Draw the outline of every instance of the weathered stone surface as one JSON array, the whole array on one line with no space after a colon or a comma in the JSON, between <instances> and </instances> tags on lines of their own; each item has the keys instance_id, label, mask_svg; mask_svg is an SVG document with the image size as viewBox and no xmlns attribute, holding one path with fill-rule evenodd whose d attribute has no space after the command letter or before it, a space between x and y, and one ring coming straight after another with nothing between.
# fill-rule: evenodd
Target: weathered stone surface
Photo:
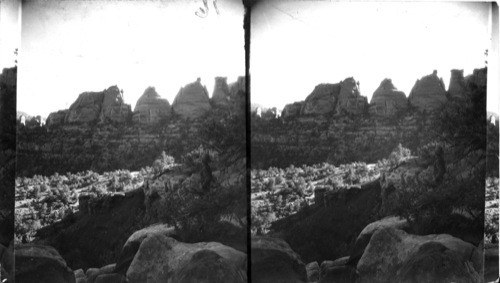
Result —
<instances>
[{"instance_id":1,"label":"weathered stone surface","mask_svg":"<svg viewBox=\"0 0 500 283\"><path fill-rule=\"evenodd\" d=\"M488 245L484 247L484 274L485 282L491 282L499 278L499 253L498 244L494 244L492 245Z\"/></svg>"},{"instance_id":2,"label":"weathered stone surface","mask_svg":"<svg viewBox=\"0 0 500 283\"><path fill-rule=\"evenodd\" d=\"M111 274L115 270L116 264L110 264L103 267L96 269L98 268L89 268L86 273L87 283L96 283L99 276L107 274ZM105 281L100 281L103 282Z\"/></svg>"},{"instance_id":3,"label":"weathered stone surface","mask_svg":"<svg viewBox=\"0 0 500 283\"><path fill-rule=\"evenodd\" d=\"M65 118L67 115L69 111L70 110L58 110L60 111L50 113L46 121L46 123L47 127L51 127L58 126L64 124L65 120Z\"/></svg>"},{"instance_id":4,"label":"weathered stone surface","mask_svg":"<svg viewBox=\"0 0 500 283\"><path fill-rule=\"evenodd\" d=\"M404 92L397 90L393 84L391 79L384 79L374 93L371 100L370 105L370 113L375 115L386 116L391 116L401 111L405 111L407 108L408 101Z\"/></svg>"},{"instance_id":5,"label":"weathered stone surface","mask_svg":"<svg viewBox=\"0 0 500 283\"><path fill-rule=\"evenodd\" d=\"M150 124L158 123L161 120L167 117L171 114L171 108L169 103L167 99L163 99L156 91L154 87L148 87L144 92L142 96L138 100L134 109L133 117L133 121L137 123Z\"/></svg>"},{"instance_id":6,"label":"weathered stone surface","mask_svg":"<svg viewBox=\"0 0 500 283\"><path fill-rule=\"evenodd\" d=\"M184 118L190 119L194 119L198 118L202 116L211 109L208 93L205 87L201 85L200 78L195 82L191 83L180 89L172 105L174 112Z\"/></svg>"},{"instance_id":7,"label":"weathered stone surface","mask_svg":"<svg viewBox=\"0 0 500 283\"><path fill-rule=\"evenodd\" d=\"M302 115L323 115L331 113L335 110L335 106L341 89L341 84L321 84L316 86L310 95L305 99L301 112Z\"/></svg>"},{"instance_id":8,"label":"weathered stone surface","mask_svg":"<svg viewBox=\"0 0 500 283\"><path fill-rule=\"evenodd\" d=\"M67 115L65 119L65 123L91 123L96 121L99 117L101 111L102 103L104 96L104 92L84 92L79 95L77 99L70 107Z\"/></svg>"},{"instance_id":9,"label":"weathered stone surface","mask_svg":"<svg viewBox=\"0 0 500 283\"><path fill-rule=\"evenodd\" d=\"M216 77L215 80L214 90L212 96L212 101L214 105L221 106L226 106L229 104L230 96L229 87L227 83L227 77Z\"/></svg>"},{"instance_id":10,"label":"weathered stone surface","mask_svg":"<svg viewBox=\"0 0 500 283\"><path fill-rule=\"evenodd\" d=\"M320 275L320 268L317 260L306 265L306 269L308 282L315 282L319 281Z\"/></svg>"},{"instance_id":11,"label":"weathered stone surface","mask_svg":"<svg viewBox=\"0 0 500 283\"><path fill-rule=\"evenodd\" d=\"M156 224L137 231L130 236L127 240L123 247L121 252L118 258L114 272L119 273L125 275L138 250L139 250L140 245L145 238L151 235L157 235L170 236L175 235L175 228L171 227L166 224Z\"/></svg>"},{"instance_id":12,"label":"weathered stone surface","mask_svg":"<svg viewBox=\"0 0 500 283\"><path fill-rule=\"evenodd\" d=\"M411 91L408 99L409 99L410 104L417 108L420 111L425 111L429 112L437 109L441 106L447 101L445 88L442 79L438 78L437 71L434 71L433 74L422 77L420 80L417 80Z\"/></svg>"},{"instance_id":13,"label":"weathered stone surface","mask_svg":"<svg viewBox=\"0 0 500 283\"><path fill-rule=\"evenodd\" d=\"M107 274L102 274L98 275L94 282L97 283L124 283L126 282L126 278L123 275L114 273L111 273Z\"/></svg>"},{"instance_id":14,"label":"weathered stone surface","mask_svg":"<svg viewBox=\"0 0 500 283\"><path fill-rule=\"evenodd\" d=\"M361 277L361 282L387 282L393 279L397 275L400 268L414 256L418 254L420 247L427 243L438 243L454 253L454 257L464 266L473 259L473 253L476 247L471 244L446 234L419 236L408 234L406 232L390 227L377 230L372 236L370 241L357 265L357 269ZM481 263L473 262L474 269L479 270Z\"/></svg>"},{"instance_id":15,"label":"weathered stone surface","mask_svg":"<svg viewBox=\"0 0 500 283\"><path fill-rule=\"evenodd\" d=\"M356 265L358 261L364 253L366 247L369 243L372 236L375 232L383 228L392 227L396 229L404 230L409 228L409 224L405 219L395 216L389 216L382 219L369 224L363 229L357 238L354 246L352 250L350 258L348 260L349 264Z\"/></svg>"},{"instance_id":16,"label":"weathered stone surface","mask_svg":"<svg viewBox=\"0 0 500 283\"><path fill-rule=\"evenodd\" d=\"M251 244L251 250L252 282L307 282L307 273L306 268L299 255L295 253L285 241L277 238L263 237L252 237Z\"/></svg>"},{"instance_id":17,"label":"weathered stone surface","mask_svg":"<svg viewBox=\"0 0 500 283\"><path fill-rule=\"evenodd\" d=\"M195 253L189 261L174 274L172 282L188 283L189 282L197 282L230 283L247 282L246 274L242 270L237 268L229 261L213 251L207 250L202 250Z\"/></svg>"},{"instance_id":18,"label":"weathered stone surface","mask_svg":"<svg viewBox=\"0 0 500 283\"><path fill-rule=\"evenodd\" d=\"M103 100L102 107L99 119L102 122L110 121L122 123L128 121L128 120L132 113L130 105L124 103L123 96L119 88L115 85L110 87L104 91L104 96Z\"/></svg>"},{"instance_id":19,"label":"weathered stone surface","mask_svg":"<svg viewBox=\"0 0 500 283\"><path fill-rule=\"evenodd\" d=\"M285 106L282 112L282 117L285 119L290 119L299 116L302 108L304 105L304 101L299 101L301 102L297 102L290 104L285 105Z\"/></svg>"},{"instance_id":20,"label":"weathered stone surface","mask_svg":"<svg viewBox=\"0 0 500 283\"><path fill-rule=\"evenodd\" d=\"M179 242L172 238L162 235L154 234L145 238L142 242L126 274L127 278L129 282L169 282L177 271L184 267L192 258L195 253L202 250L209 250L214 252L232 264L238 269L243 271L246 270L246 254L224 245L214 242L204 242L191 244Z\"/></svg>"},{"instance_id":21,"label":"weathered stone surface","mask_svg":"<svg viewBox=\"0 0 500 283\"><path fill-rule=\"evenodd\" d=\"M337 269L335 268L346 266L349 261L350 256L346 256L335 260L333 261L328 260L324 261L321 263L320 272L320 278L328 278L328 273L332 270Z\"/></svg>"},{"instance_id":22,"label":"weathered stone surface","mask_svg":"<svg viewBox=\"0 0 500 283\"><path fill-rule=\"evenodd\" d=\"M332 266L324 270L324 274L322 269L322 277L321 277L319 282L321 283L334 282L338 282L345 283L356 282L357 276L356 271L353 267L349 266Z\"/></svg>"},{"instance_id":23,"label":"weathered stone surface","mask_svg":"<svg viewBox=\"0 0 500 283\"><path fill-rule=\"evenodd\" d=\"M15 278L16 282L29 282L52 283L59 283L75 282L75 275L71 269L67 266L65 261L54 248L47 246L30 244L28 245L17 245L15 249Z\"/></svg>"},{"instance_id":24,"label":"weathered stone surface","mask_svg":"<svg viewBox=\"0 0 500 283\"><path fill-rule=\"evenodd\" d=\"M236 82L230 84L229 87L229 92L231 99L234 99L237 95L238 97L238 93L246 93L246 78L243 76L239 76L236 81Z\"/></svg>"},{"instance_id":25,"label":"weathered stone surface","mask_svg":"<svg viewBox=\"0 0 500 283\"><path fill-rule=\"evenodd\" d=\"M466 86L464 76L464 71L462 70L453 69L452 71L451 69L451 74L450 81L448 89L448 94L453 98L464 98L466 94Z\"/></svg>"},{"instance_id":26,"label":"weathered stone surface","mask_svg":"<svg viewBox=\"0 0 500 283\"><path fill-rule=\"evenodd\" d=\"M335 112L339 114L345 113L358 115L363 113L367 110L368 104L367 98L360 95L359 86L359 82L355 81L354 78L350 77L341 82L341 87Z\"/></svg>"},{"instance_id":27,"label":"weathered stone surface","mask_svg":"<svg viewBox=\"0 0 500 283\"><path fill-rule=\"evenodd\" d=\"M464 263L456 252L449 249L441 243L433 242L427 242L419 247L417 252L411 255L403 264L397 274L397 282L457 282L482 282L481 278L469 261Z\"/></svg>"},{"instance_id":28,"label":"weathered stone surface","mask_svg":"<svg viewBox=\"0 0 500 283\"><path fill-rule=\"evenodd\" d=\"M473 70L473 74L469 75L465 78L465 83L468 89L482 88L487 86L487 70L486 68L483 68L479 69L475 69Z\"/></svg>"}]
</instances>

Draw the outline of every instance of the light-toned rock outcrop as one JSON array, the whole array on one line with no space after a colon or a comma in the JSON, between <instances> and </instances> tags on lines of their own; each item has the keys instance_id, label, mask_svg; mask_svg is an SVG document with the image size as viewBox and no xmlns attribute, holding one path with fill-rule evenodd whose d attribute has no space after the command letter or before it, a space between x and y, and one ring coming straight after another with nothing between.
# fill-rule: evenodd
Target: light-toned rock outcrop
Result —
<instances>
[{"instance_id":1,"label":"light-toned rock outcrop","mask_svg":"<svg viewBox=\"0 0 500 283\"><path fill-rule=\"evenodd\" d=\"M191 83L180 89L172 105L173 111L178 115L186 119L195 119L201 117L211 109L210 102L207 91L205 87L201 85L200 78L195 82Z\"/></svg>"},{"instance_id":2,"label":"light-toned rock outcrop","mask_svg":"<svg viewBox=\"0 0 500 283\"><path fill-rule=\"evenodd\" d=\"M420 111L424 111L429 112L433 111L437 109L447 102L446 93L443 81L437 75L437 71L434 71L433 74L428 75L421 78L422 79L417 80L411 91L408 99L411 105L415 107Z\"/></svg>"},{"instance_id":3,"label":"light-toned rock outcrop","mask_svg":"<svg viewBox=\"0 0 500 283\"><path fill-rule=\"evenodd\" d=\"M335 106L337 102L337 99L341 89L341 84L321 84L316 86L310 95L305 99L301 112L302 115L323 115L331 113L335 110Z\"/></svg>"},{"instance_id":4,"label":"light-toned rock outcrop","mask_svg":"<svg viewBox=\"0 0 500 283\"><path fill-rule=\"evenodd\" d=\"M171 113L171 108L169 103L167 99L163 99L156 91L154 87L148 87L144 92L137 102L135 108L134 107L133 121L137 123L150 124L158 123L161 120L168 117Z\"/></svg>"},{"instance_id":5,"label":"light-toned rock outcrop","mask_svg":"<svg viewBox=\"0 0 500 283\"><path fill-rule=\"evenodd\" d=\"M384 79L374 93L371 100L370 105L370 113L375 115L386 116L391 116L399 112L407 109L408 101L404 92L397 90L393 84L391 79Z\"/></svg>"},{"instance_id":6,"label":"light-toned rock outcrop","mask_svg":"<svg viewBox=\"0 0 500 283\"><path fill-rule=\"evenodd\" d=\"M474 255L477 251L476 246L446 234L435 234L423 236L412 235L392 227L376 230L357 265L357 269L361 277L361 282L388 282L399 276L403 280L408 280L408 276L418 270L422 277L428 279L433 278L439 282L480 282L475 280L479 277L477 271L482 268L481 263L476 261ZM427 255L428 265L423 260L423 255ZM435 266L441 266L440 271L436 270ZM432 282L423 280L417 282Z\"/></svg>"},{"instance_id":7,"label":"light-toned rock outcrop","mask_svg":"<svg viewBox=\"0 0 500 283\"><path fill-rule=\"evenodd\" d=\"M115 85L110 87L104 91L104 96L101 108L101 112L99 118L100 122L112 121L122 123L128 121L128 120L132 113L130 105L124 103L123 97L122 93L119 88Z\"/></svg>"},{"instance_id":8,"label":"light-toned rock outcrop","mask_svg":"<svg viewBox=\"0 0 500 283\"><path fill-rule=\"evenodd\" d=\"M359 86L359 82L355 81L354 78L350 77L345 79L341 84L340 92L335 112L338 114L346 113L351 114L361 114L366 111L368 106L368 102L366 97L360 95Z\"/></svg>"},{"instance_id":9,"label":"light-toned rock outcrop","mask_svg":"<svg viewBox=\"0 0 500 283\"><path fill-rule=\"evenodd\" d=\"M101 110L102 103L104 96L104 92L84 92L79 95L77 99L70 107L67 115L65 119L65 123L91 123L96 121L99 117Z\"/></svg>"}]
</instances>

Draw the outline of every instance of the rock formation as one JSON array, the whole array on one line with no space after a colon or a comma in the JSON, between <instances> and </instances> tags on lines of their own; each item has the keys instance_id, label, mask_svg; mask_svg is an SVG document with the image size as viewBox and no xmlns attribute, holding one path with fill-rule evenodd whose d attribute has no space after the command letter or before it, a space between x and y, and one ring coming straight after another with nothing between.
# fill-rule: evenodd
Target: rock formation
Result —
<instances>
[{"instance_id":1,"label":"rock formation","mask_svg":"<svg viewBox=\"0 0 500 283\"><path fill-rule=\"evenodd\" d=\"M104 96L104 92L84 92L79 95L77 99L70 107L65 120L66 123L91 123L96 121L99 117L101 110L102 103Z\"/></svg>"},{"instance_id":2,"label":"rock formation","mask_svg":"<svg viewBox=\"0 0 500 283\"><path fill-rule=\"evenodd\" d=\"M104 91L104 96L100 114L99 119L102 122L110 121L123 123L128 120L132 113L130 105L124 103L123 96L119 89L116 85L110 87Z\"/></svg>"},{"instance_id":3,"label":"rock formation","mask_svg":"<svg viewBox=\"0 0 500 283\"><path fill-rule=\"evenodd\" d=\"M227 77L216 77L215 80L214 90L212 96L212 101L214 105L221 106L227 106L229 103L230 96L229 87L227 83Z\"/></svg>"},{"instance_id":4,"label":"rock formation","mask_svg":"<svg viewBox=\"0 0 500 283\"><path fill-rule=\"evenodd\" d=\"M442 79L438 78L437 71L434 71L433 74L422 77L420 80L417 80L411 91L408 99L411 105L415 107L420 111L425 111L429 112L437 109L441 106L447 101L445 88Z\"/></svg>"},{"instance_id":5,"label":"rock formation","mask_svg":"<svg viewBox=\"0 0 500 283\"><path fill-rule=\"evenodd\" d=\"M457 98L462 98L465 96L466 92L466 88L463 70L461 70L453 69L452 71L451 69L451 74L450 81L448 89L448 93L450 97Z\"/></svg>"},{"instance_id":6,"label":"rock formation","mask_svg":"<svg viewBox=\"0 0 500 283\"><path fill-rule=\"evenodd\" d=\"M211 109L208 93L205 87L201 85L199 77L196 82L191 83L180 89L172 105L173 111L177 114L186 119L194 119L198 118L202 116Z\"/></svg>"},{"instance_id":7,"label":"rock formation","mask_svg":"<svg viewBox=\"0 0 500 283\"><path fill-rule=\"evenodd\" d=\"M397 113L397 112L406 110L408 102L406 96L403 91L398 91L393 84L391 79L384 79L374 93L371 100L370 105L370 113L374 115L387 116L391 116Z\"/></svg>"},{"instance_id":8,"label":"rock formation","mask_svg":"<svg viewBox=\"0 0 500 283\"><path fill-rule=\"evenodd\" d=\"M297 102L290 104L285 105L285 106L282 112L282 117L285 119L290 119L299 116L302 108L304 105L304 101L299 101L301 102Z\"/></svg>"},{"instance_id":9,"label":"rock formation","mask_svg":"<svg viewBox=\"0 0 500 283\"><path fill-rule=\"evenodd\" d=\"M67 115L69 111L69 110L65 109L67 110L58 110L60 111L50 113L46 121L46 124L48 128L58 126L64 124L65 118Z\"/></svg>"},{"instance_id":10,"label":"rock formation","mask_svg":"<svg viewBox=\"0 0 500 283\"><path fill-rule=\"evenodd\" d=\"M301 112L302 115L323 115L331 113L335 110L335 106L337 102L337 99L341 89L341 84L321 84L316 86L310 95L305 99Z\"/></svg>"},{"instance_id":11,"label":"rock formation","mask_svg":"<svg viewBox=\"0 0 500 283\"><path fill-rule=\"evenodd\" d=\"M467 76L465 79L466 86L471 89L478 88L486 87L487 83L487 68L483 68L479 69L475 69L473 70L473 74Z\"/></svg>"},{"instance_id":12,"label":"rock formation","mask_svg":"<svg viewBox=\"0 0 500 283\"><path fill-rule=\"evenodd\" d=\"M230 84L228 88L229 88L229 91L230 97L234 98L239 93L246 93L246 78L243 76L239 76L236 82Z\"/></svg>"},{"instance_id":13,"label":"rock formation","mask_svg":"<svg viewBox=\"0 0 500 283\"><path fill-rule=\"evenodd\" d=\"M355 115L364 113L367 109L368 103L366 97L360 95L359 86L359 82L354 81L354 78L350 77L341 82L341 86L340 93L338 99L338 101L335 113L340 114L344 112Z\"/></svg>"},{"instance_id":14,"label":"rock formation","mask_svg":"<svg viewBox=\"0 0 500 283\"><path fill-rule=\"evenodd\" d=\"M163 99L156 91L154 87L148 87L144 92L137 102L135 108L134 107L133 121L137 123L149 124L153 124L158 122L162 119L168 117L171 113L171 108L169 103L167 99Z\"/></svg>"}]
</instances>

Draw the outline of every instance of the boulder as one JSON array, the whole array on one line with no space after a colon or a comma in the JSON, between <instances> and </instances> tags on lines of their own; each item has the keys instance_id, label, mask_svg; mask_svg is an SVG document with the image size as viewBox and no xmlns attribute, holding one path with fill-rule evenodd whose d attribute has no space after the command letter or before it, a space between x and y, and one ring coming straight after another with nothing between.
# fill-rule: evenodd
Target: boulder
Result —
<instances>
[{"instance_id":1,"label":"boulder","mask_svg":"<svg viewBox=\"0 0 500 283\"><path fill-rule=\"evenodd\" d=\"M397 273L396 282L422 282L426 283L439 282L482 282L481 278L469 261L463 262L460 257L456 252L449 249L441 243L435 242L427 242L419 247L417 251L406 259Z\"/></svg>"},{"instance_id":2,"label":"boulder","mask_svg":"<svg viewBox=\"0 0 500 283\"><path fill-rule=\"evenodd\" d=\"M306 265L306 269L308 282L315 282L319 281L320 275L320 268L317 261L315 261Z\"/></svg>"},{"instance_id":3,"label":"boulder","mask_svg":"<svg viewBox=\"0 0 500 283\"><path fill-rule=\"evenodd\" d=\"M293 102L295 103L285 105L285 106L282 112L282 117L285 119L292 119L292 118L300 116L300 114L301 110L304 105L304 101L300 101L302 102Z\"/></svg>"},{"instance_id":4,"label":"boulder","mask_svg":"<svg viewBox=\"0 0 500 283\"><path fill-rule=\"evenodd\" d=\"M347 265L349 261L350 256L346 256L335 260L333 261L328 260L324 261L321 263L320 272L320 279L323 278L329 278L328 274L332 271L337 270L334 273L339 271L338 267L343 267Z\"/></svg>"},{"instance_id":5,"label":"boulder","mask_svg":"<svg viewBox=\"0 0 500 283\"><path fill-rule=\"evenodd\" d=\"M151 235L157 235L170 236L175 235L175 228L170 226L166 224L155 224L135 232L128 238L122 249L118 258L114 272L125 275L139 248L143 240L147 237Z\"/></svg>"},{"instance_id":6,"label":"boulder","mask_svg":"<svg viewBox=\"0 0 500 283\"><path fill-rule=\"evenodd\" d=\"M226 283L230 283L247 282L246 273L236 267L230 262L215 252L210 250L201 250L192 255L191 259L185 265L175 272L172 282L186 283L193 282L219 283L217 282Z\"/></svg>"},{"instance_id":7,"label":"boulder","mask_svg":"<svg viewBox=\"0 0 500 283\"><path fill-rule=\"evenodd\" d=\"M154 87L148 87L144 92L142 96L138 100L134 109L133 118L132 118L135 123L148 124L153 124L157 123L163 119L168 117L171 113L171 108L169 103L167 99L163 99L156 91Z\"/></svg>"},{"instance_id":8,"label":"boulder","mask_svg":"<svg viewBox=\"0 0 500 283\"><path fill-rule=\"evenodd\" d=\"M229 105L230 95L229 91L229 87L227 83L227 77L216 77L215 80L214 90L212 96L212 101L214 105L219 106L225 106Z\"/></svg>"},{"instance_id":9,"label":"boulder","mask_svg":"<svg viewBox=\"0 0 500 283\"><path fill-rule=\"evenodd\" d=\"M351 254L350 258L348 260L349 264L355 266L365 251L366 246L368 245L373 234L377 231L384 228L391 227L396 229L405 230L409 228L409 225L406 219L401 218L397 216L389 216L379 220L371 223L364 228L361 232L357 238L353 248Z\"/></svg>"},{"instance_id":10,"label":"boulder","mask_svg":"<svg viewBox=\"0 0 500 283\"><path fill-rule=\"evenodd\" d=\"M208 250L214 252L231 264L238 270L245 272L246 268L246 254L224 245L214 242L203 242L191 244L179 242L172 238L163 235L153 234L145 238L142 242L131 264L127 271L126 275L128 282L169 282L177 272L190 262L194 254L202 250Z\"/></svg>"},{"instance_id":11,"label":"boulder","mask_svg":"<svg viewBox=\"0 0 500 283\"><path fill-rule=\"evenodd\" d=\"M207 112L211 110L210 102L209 98L208 93L205 87L201 85L201 80L198 78L196 82L191 83L180 89L172 105L173 111L178 115L185 119L194 119L198 118L202 116Z\"/></svg>"},{"instance_id":12,"label":"boulder","mask_svg":"<svg viewBox=\"0 0 500 283\"><path fill-rule=\"evenodd\" d=\"M340 91L336 108L335 109L335 113L340 114L345 113L358 115L363 113L367 110L368 104L367 98L360 95L359 86L359 82L355 81L354 78L350 77L341 82Z\"/></svg>"},{"instance_id":13,"label":"boulder","mask_svg":"<svg viewBox=\"0 0 500 283\"><path fill-rule=\"evenodd\" d=\"M470 262L475 260L473 255L476 247L471 244L446 234L435 234L423 236L412 235L398 229L391 227L379 229L371 236L370 241L357 265L357 269L360 276L361 282L387 282L395 278L402 266L411 261L413 256L418 256L420 248L427 243L436 243L441 245L452 252L450 255L456 259L454 262L461 262L461 268L465 268L467 263L473 266L472 270L480 270L482 267L480 262ZM464 274L458 274L450 273L445 276L461 276ZM432 273L432 270L427 270L419 269L419 271ZM447 261L447 259L440 258L438 259ZM461 277L465 280L469 277ZM469 281L459 281L462 282L471 282Z\"/></svg>"},{"instance_id":14,"label":"boulder","mask_svg":"<svg viewBox=\"0 0 500 283\"><path fill-rule=\"evenodd\" d=\"M306 268L299 255L295 253L285 241L281 239L268 237L252 237L251 242L251 262L252 282L307 282L307 273Z\"/></svg>"},{"instance_id":15,"label":"boulder","mask_svg":"<svg viewBox=\"0 0 500 283\"><path fill-rule=\"evenodd\" d=\"M397 90L393 84L391 79L384 79L381 83L379 87L375 90L370 103L370 113L375 115L384 116L391 116L399 112L407 109L408 101L404 92Z\"/></svg>"},{"instance_id":16,"label":"boulder","mask_svg":"<svg viewBox=\"0 0 500 283\"><path fill-rule=\"evenodd\" d=\"M447 102L446 92L443 81L437 75L437 71L434 71L433 74L428 75L423 77L419 80L417 80L411 91L408 99L411 105L415 107L418 110L422 112L424 111L429 112L433 111L437 109Z\"/></svg>"},{"instance_id":17,"label":"boulder","mask_svg":"<svg viewBox=\"0 0 500 283\"><path fill-rule=\"evenodd\" d=\"M84 92L79 95L77 99L70 107L66 116L65 121L67 123L92 123L97 121L101 112L101 109L104 96L104 92Z\"/></svg>"},{"instance_id":18,"label":"boulder","mask_svg":"<svg viewBox=\"0 0 500 283\"><path fill-rule=\"evenodd\" d=\"M357 277L356 270L351 266L345 266L341 265L343 266L329 266L328 268L322 269L321 277L319 282L322 283L332 282L347 283L356 282Z\"/></svg>"},{"instance_id":19,"label":"boulder","mask_svg":"<svg viewBox=\"0 0 500 283\"><path fill-rule=\"evenodd\" d=\"M100 122L112 121L122 123L128 121L129 117L131 117L132 113L130 105L124 103L123 97L122 93L119 88L115 85L110 87L104 91L104 96L100 116L99 118Z\"/></svg>"},{"instance_id":20,"label":"boulder","mask_svg":"<svg viewBox=\"0 0 500 283\"><path fill-rule=\"evenodd\" d=\"M341 89L341 84L321 84L316 86L312 92L305 100L302 107L301 112L302 115L323 115L331 113L335 110L335 106L337 102L337 99Z\"/></svg>"},{"instance_id":21,"label":"boulder","mask_svg":"<svg viewBox=\"0 0 500 283\"><path fill-rule=\"evenodd\" d=\"M65 120L65 118L67 115L69 111L69 110L65 109L67 110L58 110L60 111L50 113L48 117L47 118L46 123L47 127L53 127L58 126L64 124Z\"/></svg>"},{"instance_id":22,"label":"boulder","mask_svg":"<svg viewBox=\"0 0 500 283\"><path fill-rule=\"evenodd\" d=\"M15 278L16 282L62 283L75 282L75 275L71 269L67 266L65 261L53 247L33 244L28 244L24 245L17 245L15 249Z\"/></svg>"},{"instance_id":23,"label":"boulder","mask_svg":"<svg viewBox=\"0 0 500 283\"><path fill-rule=\"evenodd\" d=\"M87 283L93 283L97 282L97 278L102 275L111 274L115 270L116 264L111 264L107 265L98 269L96 268L89 268L86 273Z\"/></svg>"},{"instance_id":24,"label":"boulder","mask_svg":"<svg viewBox=\"0 0 500 283\"><path fill-rule=\"evenodd\" d=\"M451 69L451 74L450 81L448 89L448 93L450 97L460 99L465 97L466 93L466 86L464 76L464 71L462 70L453 69L452 71Z\"/></svg>"}]
</instances>

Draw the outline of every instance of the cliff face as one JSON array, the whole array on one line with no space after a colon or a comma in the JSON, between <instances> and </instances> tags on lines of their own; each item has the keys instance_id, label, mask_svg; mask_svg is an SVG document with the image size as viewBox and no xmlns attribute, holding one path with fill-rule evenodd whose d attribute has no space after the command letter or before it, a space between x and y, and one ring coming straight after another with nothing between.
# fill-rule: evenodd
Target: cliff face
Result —
<instances>
[{"instance_id":1,"label":"cliff face","mask_svg":"<svg viewBox=\"0 0 500 283\"><path fill-rule=\"evenodd\" d=\"M205 87L201 85L200 78L195 82L191 83L180 89L172 104L173 110L176 114L186 119L194 119L198 118L202 116L211 109L210 101L208 95L208 93Z\"/></svg>"},{"instance_id":2,"label":"cliff face","mask_svg":"<svg viewBox=\"0 0 500 283\"><path fill-rule=\"evenodd\" d=\"M449 96L455 98L459 98L459 99L464 97L466 92L466 88L463 70L459 70L453 69L455 70L451 70L451 74L449 86L448 90Z\"/></svg>"},{"instance_id":3,"label":"cliff face","mask_svg":"<svg viewBox=\"0 0 500 283\"><path fill-rule=\"evenodd\" d=\"M229 87L227 83L227 78L225 77L216 77L215 80L214 90L212 96L212 101L214 105L218 105L227 106L229 103L230 98Z\"/></svg>"},{"instance_id":4,"label":"cliff face","mask_svg":"<svg viewBox=\"0 0 500 283\"><path fill-rule=\"evenodd\" d=\"M340 90L340 84L321 84L316 86L312 93L307 97L301 110L301 115L322 115L332 113L335 109L335 108Z\"/></svg>"},{"instance_id":5,"label":"cliff face","mask_svg":"<svg viewBox=\"0 0 500 283\"><path fill-rule=\"evenodd\" d=\"M133 121L137 123L150 124L154 124L167 117L171 115L171 108L169 103L167 99L162 99L156 91L154 87L148 87L143 94L139 99L136 104L134 111L133 117Z\"/></svg>"},{"instance_id":6,"label":"cliff face","mask_svg":"<svg viewBox=\"0 0 500 283\"><path fill-rule=\"evenodd\" d=\"M387 116L392 116L401 111L406 111L407 107L408 101L404 92L397 90L393 84L391 79L384 79L373 95L370 104L370 113L374 115Z\"/></svg>"},{"instance_id":7,"label":"cliff face","mask_svg":"<svg viewBox=\"0 0 500 283\"><path fill-rule=\"evenodd\" d=\"M361 95L359 89L359 82L355 81L353 77L345 79L341 84L341 87L337 105L336 108L336 113L339 114L347 113L350 114L359 115L365 113L368 105L367 98Z\"/></svg>"},{"instance_id":8,"label":"cliff face","mask_svg":"<svg viewBox=\"0 0 500 283\"><path fill-rule=\"evenodd\" d=\"M127 122L130 117L132 113L130 105L124 103L123 97L121 92L117 86L112 86L105 91L100 113L99 120L101 122L111 121L121 123Z\"/></svg>"},{"instance_id":9,"label":"cliff face","mask_svg":"<svg viewBox=\"0 0 500 283\"><path fill-rule=\"evenodd\" d=\"M442 79L438 78L436 70L433 74L422 77L420 80L417 80L409 95L409 102L420 111L433 111L437 109L447 102L446 91Z\"/></svg>"}]
</instances>

